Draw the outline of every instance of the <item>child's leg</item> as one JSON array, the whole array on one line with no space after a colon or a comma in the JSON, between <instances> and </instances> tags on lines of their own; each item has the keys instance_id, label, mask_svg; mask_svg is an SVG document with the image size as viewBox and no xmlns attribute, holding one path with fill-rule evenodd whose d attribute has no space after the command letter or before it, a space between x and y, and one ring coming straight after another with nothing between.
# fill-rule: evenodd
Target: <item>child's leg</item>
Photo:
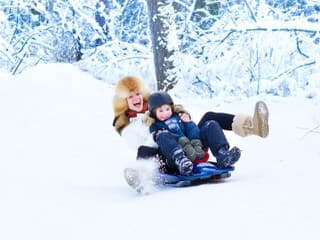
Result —
<instances>
[{"instance_id":1,"label":"child's leg","mask_svg":"<svg viewBox=\"0 0 320 240\"><path fill-rule=\"evenodd\" d=\"M200 130L198 126L192 121L184 123L184 126L186 131L186 135L190 141L191 146L190 147L194 149L195 153L195 157L193 158L198 159L200 159L204 158L205 154L204 149L203 151L203 146L200 140ZM193 161L194 159L190 159Z\"/></svg>"},{"instance_id":2,"label":"child's leg","mask_svg":"<svg viewBox=\"0 0 320 240\"><path fill-rule=\"evenodd\" d=\"M176 137L174 136L169 132L160 132L156 137L156 141L159 147L160 152L166 159L167 165L168 163L169 168L178 169L181 174L185 174L187 175L192 173L193 166L191 160L188 159L185 155L182 148L179 144Z\"/></svg>"},{"instance_id":3,"label":"child's leg","mask_svg":"<svg viewBox=\"0 0 320 240\"><path fill-rule=\"evenodd\" d=\"M174 166L174 162L172 157L174 152L179 149L181 149L181 147L178 142L175 136L169 132L165 131L158 134L155 139L158 145L160 153L165 157L169 166L172 167Z\"/></svg>"},{"instance_id":4,"label":"child's leg","mask_svg":"<svg viewBox=\"0 0 320 240\"><path fill-rule=\"evenodd\" d=\"M212 153L216 158L218 167L224 168L232 165L239 160L240 156L240 150L236 147L235 147L230 150L229 149L229 145L227 140L220 126L217 122L213 121L207 121L200 130L201 134L201 139L205 147L210 149Z\"/></svg>"},{"instance_id":5,"label":"child's leg","mask_svg":"<svg viewBox=\"0 0 320 240\"><path fill-rule=\"evenodd\" d=\"M211 151L214 156L218 155L217 154L219 149L223 147L227 149L229 148L229 144L227 140L223 131L218 122L211 120L206 122L205 122L200 129L200 132L201 140L205 148L210 148Z\"/></svg>"},{"instance_id":6,"label":"child's leg","mask_svg":"<svg viewBox=\"0 0 320 240\"><path fill-rule=\"evenodd\" d=\"M198 126L192 121L187 122L183 123L185 129L186 135L190 140L195 139L200 139L200 130Z\"/></svg>"}]
</instances>

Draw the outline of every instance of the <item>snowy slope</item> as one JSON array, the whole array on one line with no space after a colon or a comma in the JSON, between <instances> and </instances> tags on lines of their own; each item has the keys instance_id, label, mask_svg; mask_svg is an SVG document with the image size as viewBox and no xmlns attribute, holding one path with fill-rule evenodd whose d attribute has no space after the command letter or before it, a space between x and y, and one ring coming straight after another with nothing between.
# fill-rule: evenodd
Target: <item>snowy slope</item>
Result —
<instances>
[{"instance_id":1,"label":"snowy slope","mask_svg":"<svg viewBox=\"0 0 320 240\"><path fill-rule=\"evenodd\" d=\"M241 138L231 133L227 133L229 141L242 149L242 157L232 177L221 183L185 188L176 188L156 190L148 196L139 196L127 186L122 176L123 167L134 160L135 153L130 151L111 126L113 116L111 102L113 92L112 88L70 65L53 64L39 66L28 70L19 76L13 77L0 73L0 238L4 240L60 240L137 239L146 240L175 239L269 239L319 239L320 194L318 185L320 178L318 173L320 165L320 108L319 99L311 100L304 98L278 98L265 96L258 98L231 100L207 100L181 99L197 120L206 110L252 113L255 100L262 99L267 102L270 112L270 136L266 140L255 137Z\"/></svg>"}]
</instances>

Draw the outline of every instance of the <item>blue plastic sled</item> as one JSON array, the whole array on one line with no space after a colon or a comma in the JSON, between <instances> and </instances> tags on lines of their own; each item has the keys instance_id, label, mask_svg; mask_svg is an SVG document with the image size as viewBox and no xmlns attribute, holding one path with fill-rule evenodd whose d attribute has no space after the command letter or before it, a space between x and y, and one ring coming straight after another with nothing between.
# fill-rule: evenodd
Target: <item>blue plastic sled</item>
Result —
<instances>
[{"instance_id":1,"label":"blue plastic sled","mask_svg":"<svg viewBox=\"0 0 320 240\"><path fill-rule=\"evenodd\" d=\"M200 184L210 182L229 177L231 176L231 173L234 169L234 167L230 167L222 169L217 168L212 162L206 162L202 163L199 163L194 165L193 172L193 174L188 176L184 175L177 174L173 174L161 173L158 178L159 184L168 185L177 187L181 187Z\"/></svg>"}]
</instances>

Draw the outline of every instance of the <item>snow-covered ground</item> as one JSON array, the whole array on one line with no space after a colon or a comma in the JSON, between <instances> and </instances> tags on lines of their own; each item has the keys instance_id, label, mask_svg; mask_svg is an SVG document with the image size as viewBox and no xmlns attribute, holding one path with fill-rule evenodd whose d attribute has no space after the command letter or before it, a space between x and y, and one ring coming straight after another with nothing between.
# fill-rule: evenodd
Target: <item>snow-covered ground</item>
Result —
<instances>
[{"instance_id":1,"label":"snow-covered ground","mask_svg":"<svg viewBox=\"0 0 320 240\"><path fill-rule=\"evenodd\" d=\"M95 240L138 239L142 240L185 239L244 239L291 239L320 239L319 225L320 215L320 194L318 185L320 181L320 100L300 97L279 98L266 96L233 100L207 99L179 99L193 115L196 121L206 111L210 110L236 113L241 112L252 113L255 101L262 99L268 103L270 114L270 136L266 139L255 137L241 138L228 131L227 135L232 145L238 145L242 150L242 156L232 177L221 183L182 188L157 189L147 196L139 195L126 185L122 175L123 168L135 159L135 153L130 151L111 126L113 118L112 105L113 88L70 65L54 64L38 66L25 71L21 76L12 77L0 72L0 240Z\"/></svg>"}]
</instances>

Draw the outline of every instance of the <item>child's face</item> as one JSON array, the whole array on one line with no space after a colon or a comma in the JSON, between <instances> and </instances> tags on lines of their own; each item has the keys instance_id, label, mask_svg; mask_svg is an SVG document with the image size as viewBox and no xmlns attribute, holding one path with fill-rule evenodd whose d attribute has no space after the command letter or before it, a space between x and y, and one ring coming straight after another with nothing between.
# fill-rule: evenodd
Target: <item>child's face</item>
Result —
<instances>
[{"instance_id":1,"label":"child's face","mask_svg":"<svg viewBox=\"0 0 320 240\"><path fill-rule=\"evenodd\" d=\"M138 112L142 111L143 107L143 98L141 94L137 92L134 91L133 90L127 98L128 108L131 110Z\"/></svg>"},{"instance_id":2,"label":"child's face","mask_svg":"<svg viewBox=\"0 0 320 240\"><path fill-rule=\"evenodd\" d=\"M172 116L172 109L170 105L166 104L161 106L156 109L156 118L161 121L162 121L166 120Z\"/></svg>"}]
</instances>

